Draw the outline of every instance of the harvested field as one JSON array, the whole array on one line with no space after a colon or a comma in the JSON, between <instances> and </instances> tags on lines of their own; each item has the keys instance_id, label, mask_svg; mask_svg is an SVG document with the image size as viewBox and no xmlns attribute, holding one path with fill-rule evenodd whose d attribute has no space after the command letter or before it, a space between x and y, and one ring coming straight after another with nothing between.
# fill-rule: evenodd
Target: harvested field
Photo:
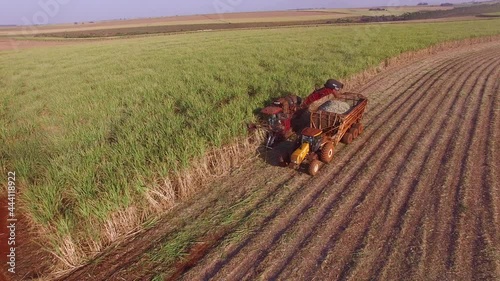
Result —
<instances>
[{"instance_id":1,"label":"harvested field","mask_svg":"<svg viewBox=\"0 0 500 281\"><path fill-rule=\"evenodd\" d=\"M0 51L9 51L23 49L43 47L48 47L64 45L77 44L82 42L71 41L69 40L63 41L58 41L54 40L50 41L34 40L30 40L4 39L0 39Z\"/></svg>"},{"instance_id":2,"label":"harvested field","mask_svg":"<svg viewBox=\"0 0 500 281\"><path fill-rule=\"evenodd\" d=\"M333 163L323 167L317 177L284 168L272 167L258 158L236 171L207 194L201 194L162 220L154 227L113 249L97 260L64 277L63 280L177 280L462 280L498 280L500 273L499 249L500 241L499 203L500 193L499 157L500 119L500 44L495 42L439 54L413 64L383 72L359 92L370 99L364 123L365 133L351 145L338 148ZM172 254L180 251L175 245L187 237L198 242L178 260L169 260ZM263 154L261 158L273 158L272 154ZM197 237L188 237L196 232L201 234Z\"/></svg>"}]
</instances>

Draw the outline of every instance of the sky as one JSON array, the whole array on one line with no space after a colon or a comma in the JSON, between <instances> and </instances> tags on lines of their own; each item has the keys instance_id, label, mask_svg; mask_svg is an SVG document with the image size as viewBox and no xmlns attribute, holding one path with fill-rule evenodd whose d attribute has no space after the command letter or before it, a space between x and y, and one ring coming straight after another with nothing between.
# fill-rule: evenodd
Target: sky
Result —
<instances>
[{"instance_id":1,"label":"sky","mask_svg":"<svg viewBox=\"0 0 500 281\"><path fill-rule=\"evenodd\" d=\"M359 7L386 6L414 5L424 0L348 0L341 0L220 0L89 0L0 0L0 25L21 25L66 23L131 18L139 18L199 14L212 14L232 12L261 11L309 8L336 8ZM459 0L425 0L431 4L438 4L444 2L458 3L467 1Z\"/></svg>"}]
</instances>

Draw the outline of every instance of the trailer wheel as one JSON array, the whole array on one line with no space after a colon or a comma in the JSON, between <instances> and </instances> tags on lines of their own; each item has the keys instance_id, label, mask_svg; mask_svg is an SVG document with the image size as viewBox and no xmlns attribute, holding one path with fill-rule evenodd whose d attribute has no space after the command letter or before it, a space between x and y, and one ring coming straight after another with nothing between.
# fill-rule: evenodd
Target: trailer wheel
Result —
<instances>
[{"instance_id":1,"label":"trailer wheel","mask_svg":"<svg viewBox=\"0 0 500 281\"><path fill-rule=\"evenodd\" d=\"M349 132L352 136L353 140L357 138L359 135L359 130L357 128L353 127L352 126L350 130L349 128Z\"/></svg>"},{"instance_id":2,"label":"trailer wheel","mask_svg":"<svg viewBox=\"0 0 500 281\"><path fill-rule=\"evenodd\" d=\"M352 127L357 129L358 131L358 136L362 134L364 129L364 127L362 123L357 123L353 125L352 126Z\"/></svg>"},{"instance_id":3,"label":"trailer wheel","mask_svg":"<svg viewBox=\"0 0 500 281\"><path fill-rule=\"evenodd\" d=\"M332 142L327 142L323 147L321 151L320 159L325 163L329 163L333 160L334 154L334 146Z\"/></svg>"},{"instance_id":4,"label":"trailer wheel","mask_svg":"<svg viewBox=\"0 0 500 281\"><path fill-rule=\"evenodd\" d=\"M311 176L315 176L318 172L320 167L320 161L316 160L312 160L309 165L308 172Z\"/></svg>"},{"instance_id":5,"label":"trailer wheel","mask_svg":"<svg viewBox=\"0 0 500 281\"><path fill-rule=\"evenodd\" d=\"M347 132L342 138L341 140L343 142L341 143L348 144L352 143L353 139L353 135L349 132Z\"/></svg>"}]
</instances>

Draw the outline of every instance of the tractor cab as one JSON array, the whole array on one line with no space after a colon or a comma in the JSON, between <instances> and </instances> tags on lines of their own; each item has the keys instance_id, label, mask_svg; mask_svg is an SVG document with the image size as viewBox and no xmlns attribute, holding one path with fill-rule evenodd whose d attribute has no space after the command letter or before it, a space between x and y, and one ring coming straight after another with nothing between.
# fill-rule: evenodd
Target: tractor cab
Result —
<instances>
[{"instance_id":1,"label":"tractor cab","mask_svg":"<svg viewBox=\"0 0 500 281\"><path fill-rule=\"evenodd\" d=\"M323 131L319 129L313 128L306 128L302 131L301 136L301 144L303 144L308 143L310 147L310 150L314 152L318 150L319 150L321 143L322 135Z\"/></svg>"},{"instance_id":2,"label":"tractor cab","mask_svg":"<svg viewBox=\"0 0 500 281\"><path fill-rule=\"evenodd\" d=\"M300 144L298 148L292 153L290 160L290 167L297 168L301 165L300 164L310 156L314 156L316 152L320 149L323 131L319 129L311 128L306 128L301 132Z\"/></svg>"}]
</instances>

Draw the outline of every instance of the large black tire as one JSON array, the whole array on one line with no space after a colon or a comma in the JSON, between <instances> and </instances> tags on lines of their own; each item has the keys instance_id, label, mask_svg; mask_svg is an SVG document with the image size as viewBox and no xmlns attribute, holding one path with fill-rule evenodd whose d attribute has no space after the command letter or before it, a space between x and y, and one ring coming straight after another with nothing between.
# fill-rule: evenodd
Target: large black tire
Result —
<instances>
[{"instance_id":1,"label":"large black tire","mask_svg":"<svg viewBox=\"0 0 500 281\"><path fill-rule=\"evenodd\" d=\"M343 83L342 83L337 80L333 79L328 79L324 85L325 87L330 89L339 90L343 88L344 87Z\"/></svg>"},{"instance_id":2,"label":"large black tire","mask_svg":"<svg viewBox=\"0 0 500 281\"><path fill-rule=\"evenodd\" d=\"M351 133L349 132L348 132L342 137L341 141L343 142L341 143L348 144L352 143L353 139L353 137Z\"/></svg>"},{"instance_id":3,"label":"large black tire","mask_svg":"<svg viewBox=\"0 0 500 281\"><path fill-rule=\"evenodd\" d=\"M317 160L312 160L309 165L308 169L308 173L312 176L314 176L318 173L320 166L320 164L321 162Z\"/></svg>"},{"instance_id":4,"label":"large black tire","mask_svg":"<svg viewBox=\"0 0 500 281\"><path fill-rule=\"evenodd\" d=\"M327 142L323 147L321 151L320 159L325 163L329 163L333 160L334 154L334 146L332 142Z\"/></svg>"}]
</instances>

